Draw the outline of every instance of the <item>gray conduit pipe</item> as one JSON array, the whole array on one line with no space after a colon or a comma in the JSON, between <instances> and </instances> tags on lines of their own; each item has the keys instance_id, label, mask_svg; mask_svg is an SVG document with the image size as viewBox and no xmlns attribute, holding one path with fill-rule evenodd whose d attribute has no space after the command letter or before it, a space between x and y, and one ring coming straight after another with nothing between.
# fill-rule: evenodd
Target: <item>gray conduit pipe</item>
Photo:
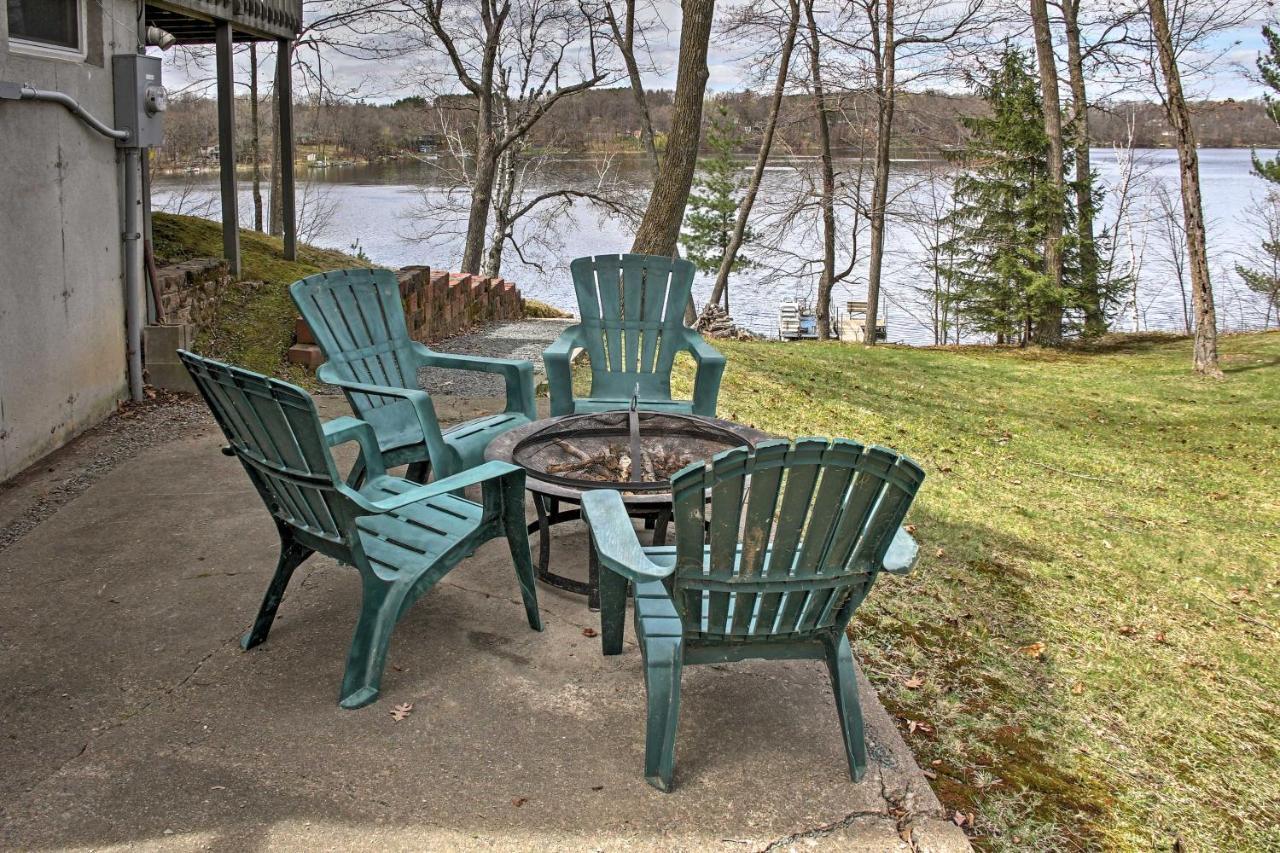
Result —
<instances>
[{"instance_id":1,"label":"gray conduit pipe","mask_svg":"<svg viewBox=\"0 0 1280 853\"><path fill-rule=\"evenodd\" d=\"M122 235L125 273L125 303L129 397L134 401L144 400L141 346L142 313L141 302L141 240L139 176L140 168L140 149L136 147L124 148L124 230ZM61 92L37 89L29 85L0 80L0 100L28 100L55 103L64 107L92 129L106 137L126 143L130 137L130 131L110 127L85 110L75 99Z\"/></svg>"},{"instance_id":2,"label":"gray conduit pipe","mask_svg":"<svg viewBox=\"0 0 1280 853\"><path fill-rule=\"evenodd\" d=\"M0 99L19 100L31 100L55 103L62 105L74 115L97 132L111 139L125 141L129 140L129 131L110 127L85 110L75 99L61 92L37 89L27 84L19 84L0 80Z\"/></svg>"}]
</instances>

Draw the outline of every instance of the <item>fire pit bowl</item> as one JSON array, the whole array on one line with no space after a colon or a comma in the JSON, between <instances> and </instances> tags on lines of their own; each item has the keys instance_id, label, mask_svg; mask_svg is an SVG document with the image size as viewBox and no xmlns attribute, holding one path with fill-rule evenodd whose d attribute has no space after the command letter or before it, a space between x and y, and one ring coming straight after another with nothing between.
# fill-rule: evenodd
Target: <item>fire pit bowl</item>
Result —
<instances>
[{"instance_id":1,"label":"fire pit bowl","mask_svg":"<svg viewBox=\"0 0 1280 853\"><path fill-rule=\"evenodd\" d=\"M525 469L529 477L571 489L613 488L634 493L669 491L669 477L691 463L705 461L723 450L755 444L748 436L706 418L651 411L613 411L560 417L520 439L512 449L511 461Z\"/></svg>"},{"instance_id":2,"label":"fire pit bowl","mask_svg":"<svg viewBox=\"0 0 1280 853\"><path fill-rule=\"evenodd\" d=\"M712 418L632 409L566 416L536 421L499 434L486 448L485 459L515 463L524 469L536 519L528 524L529 534L539 533L534 571L538 579L552 586L586 596L589 608L599 610L599 566L593 548L589 548L585 579L566 576L551 570L550 528L581 518L579 505L583 492L607 487L618 491L632 518L641 519L653 530L652 545L664 545L672 508L669 476L688 464L706 461L723 450L754 445L772 436L750 426ZM640 458L636 477L632 477L632 458Z\"/></svg>"}]
</instances>

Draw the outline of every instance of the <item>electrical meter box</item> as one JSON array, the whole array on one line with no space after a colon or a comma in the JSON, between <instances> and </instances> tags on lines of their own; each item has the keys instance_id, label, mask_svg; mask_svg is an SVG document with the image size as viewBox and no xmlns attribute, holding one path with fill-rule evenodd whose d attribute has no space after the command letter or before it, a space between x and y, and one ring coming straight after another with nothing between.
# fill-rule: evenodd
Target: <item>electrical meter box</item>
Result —
<instances>
[{"instance_id":1,"label":"electrical meter box","mask_svg":"<svg viewBox=\"0 0 1280 853\"><path fill-rule=\"evenodd\" d=\"M117 141L118 147L152 147L161 145L163 140L163 116L167 106L167 94L161 82L161 58L139 54L113 55L115 126L130 131L130 139Z\"/></svg>"}]
</instances>

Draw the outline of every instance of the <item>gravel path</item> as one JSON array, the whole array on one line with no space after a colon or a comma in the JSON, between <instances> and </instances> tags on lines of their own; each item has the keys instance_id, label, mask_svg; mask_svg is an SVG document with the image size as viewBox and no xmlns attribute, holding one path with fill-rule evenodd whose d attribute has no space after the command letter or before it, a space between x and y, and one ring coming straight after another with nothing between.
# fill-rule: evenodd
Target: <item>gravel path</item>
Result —
<instances>
[{"instance_id":1,"label":"gravel path","mask_svg":"<svg viewBox=\"0 0 1280 853\"><path fill-rule=\"evenodd\" d=\"M558 337L565 328L577 321L570 319L530 319L485 328L441 342L433 347L440 352L506 358L526 359L533 362L538 383L545 373L541 357L542 351ZM427 368L420 373L420 385L432 395L449 395L465 397L500 396L506 394L502 376L470 371Z\"/></svg>"},{"instance_id":2,"label":"gravel path","mask_svg":"<svg viewBox=\"0 0 1280 853\"><path fill-rule=\"evenodd\" d=\"M122 463L159 444L217 428L202 400L193 396L154 391L155 396L141 403L122 403L116 413L11 479L0 484L0 553Z\"/></svg>"}]
</instances>

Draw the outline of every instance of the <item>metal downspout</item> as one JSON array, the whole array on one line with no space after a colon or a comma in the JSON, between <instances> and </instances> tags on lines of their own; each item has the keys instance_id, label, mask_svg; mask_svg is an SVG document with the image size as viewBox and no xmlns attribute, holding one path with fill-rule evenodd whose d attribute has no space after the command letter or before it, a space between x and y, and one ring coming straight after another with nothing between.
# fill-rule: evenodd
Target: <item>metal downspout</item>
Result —
<instances>
[{"instance_id":1,"label":"metal downspout","mask_svg":"<svg viewBox=\"0 0 1280 853\"><path fill-rule=\"evenodd\" d=\"M141 344L142 315L141 294L141 201L139 189L139 179L140 149L135 147L125 148L124 171L124 231L122 235L124 251L125 277L125 304L129 390L132 401L140 401L144 398Z\"/></svg>"}]
</instances>

